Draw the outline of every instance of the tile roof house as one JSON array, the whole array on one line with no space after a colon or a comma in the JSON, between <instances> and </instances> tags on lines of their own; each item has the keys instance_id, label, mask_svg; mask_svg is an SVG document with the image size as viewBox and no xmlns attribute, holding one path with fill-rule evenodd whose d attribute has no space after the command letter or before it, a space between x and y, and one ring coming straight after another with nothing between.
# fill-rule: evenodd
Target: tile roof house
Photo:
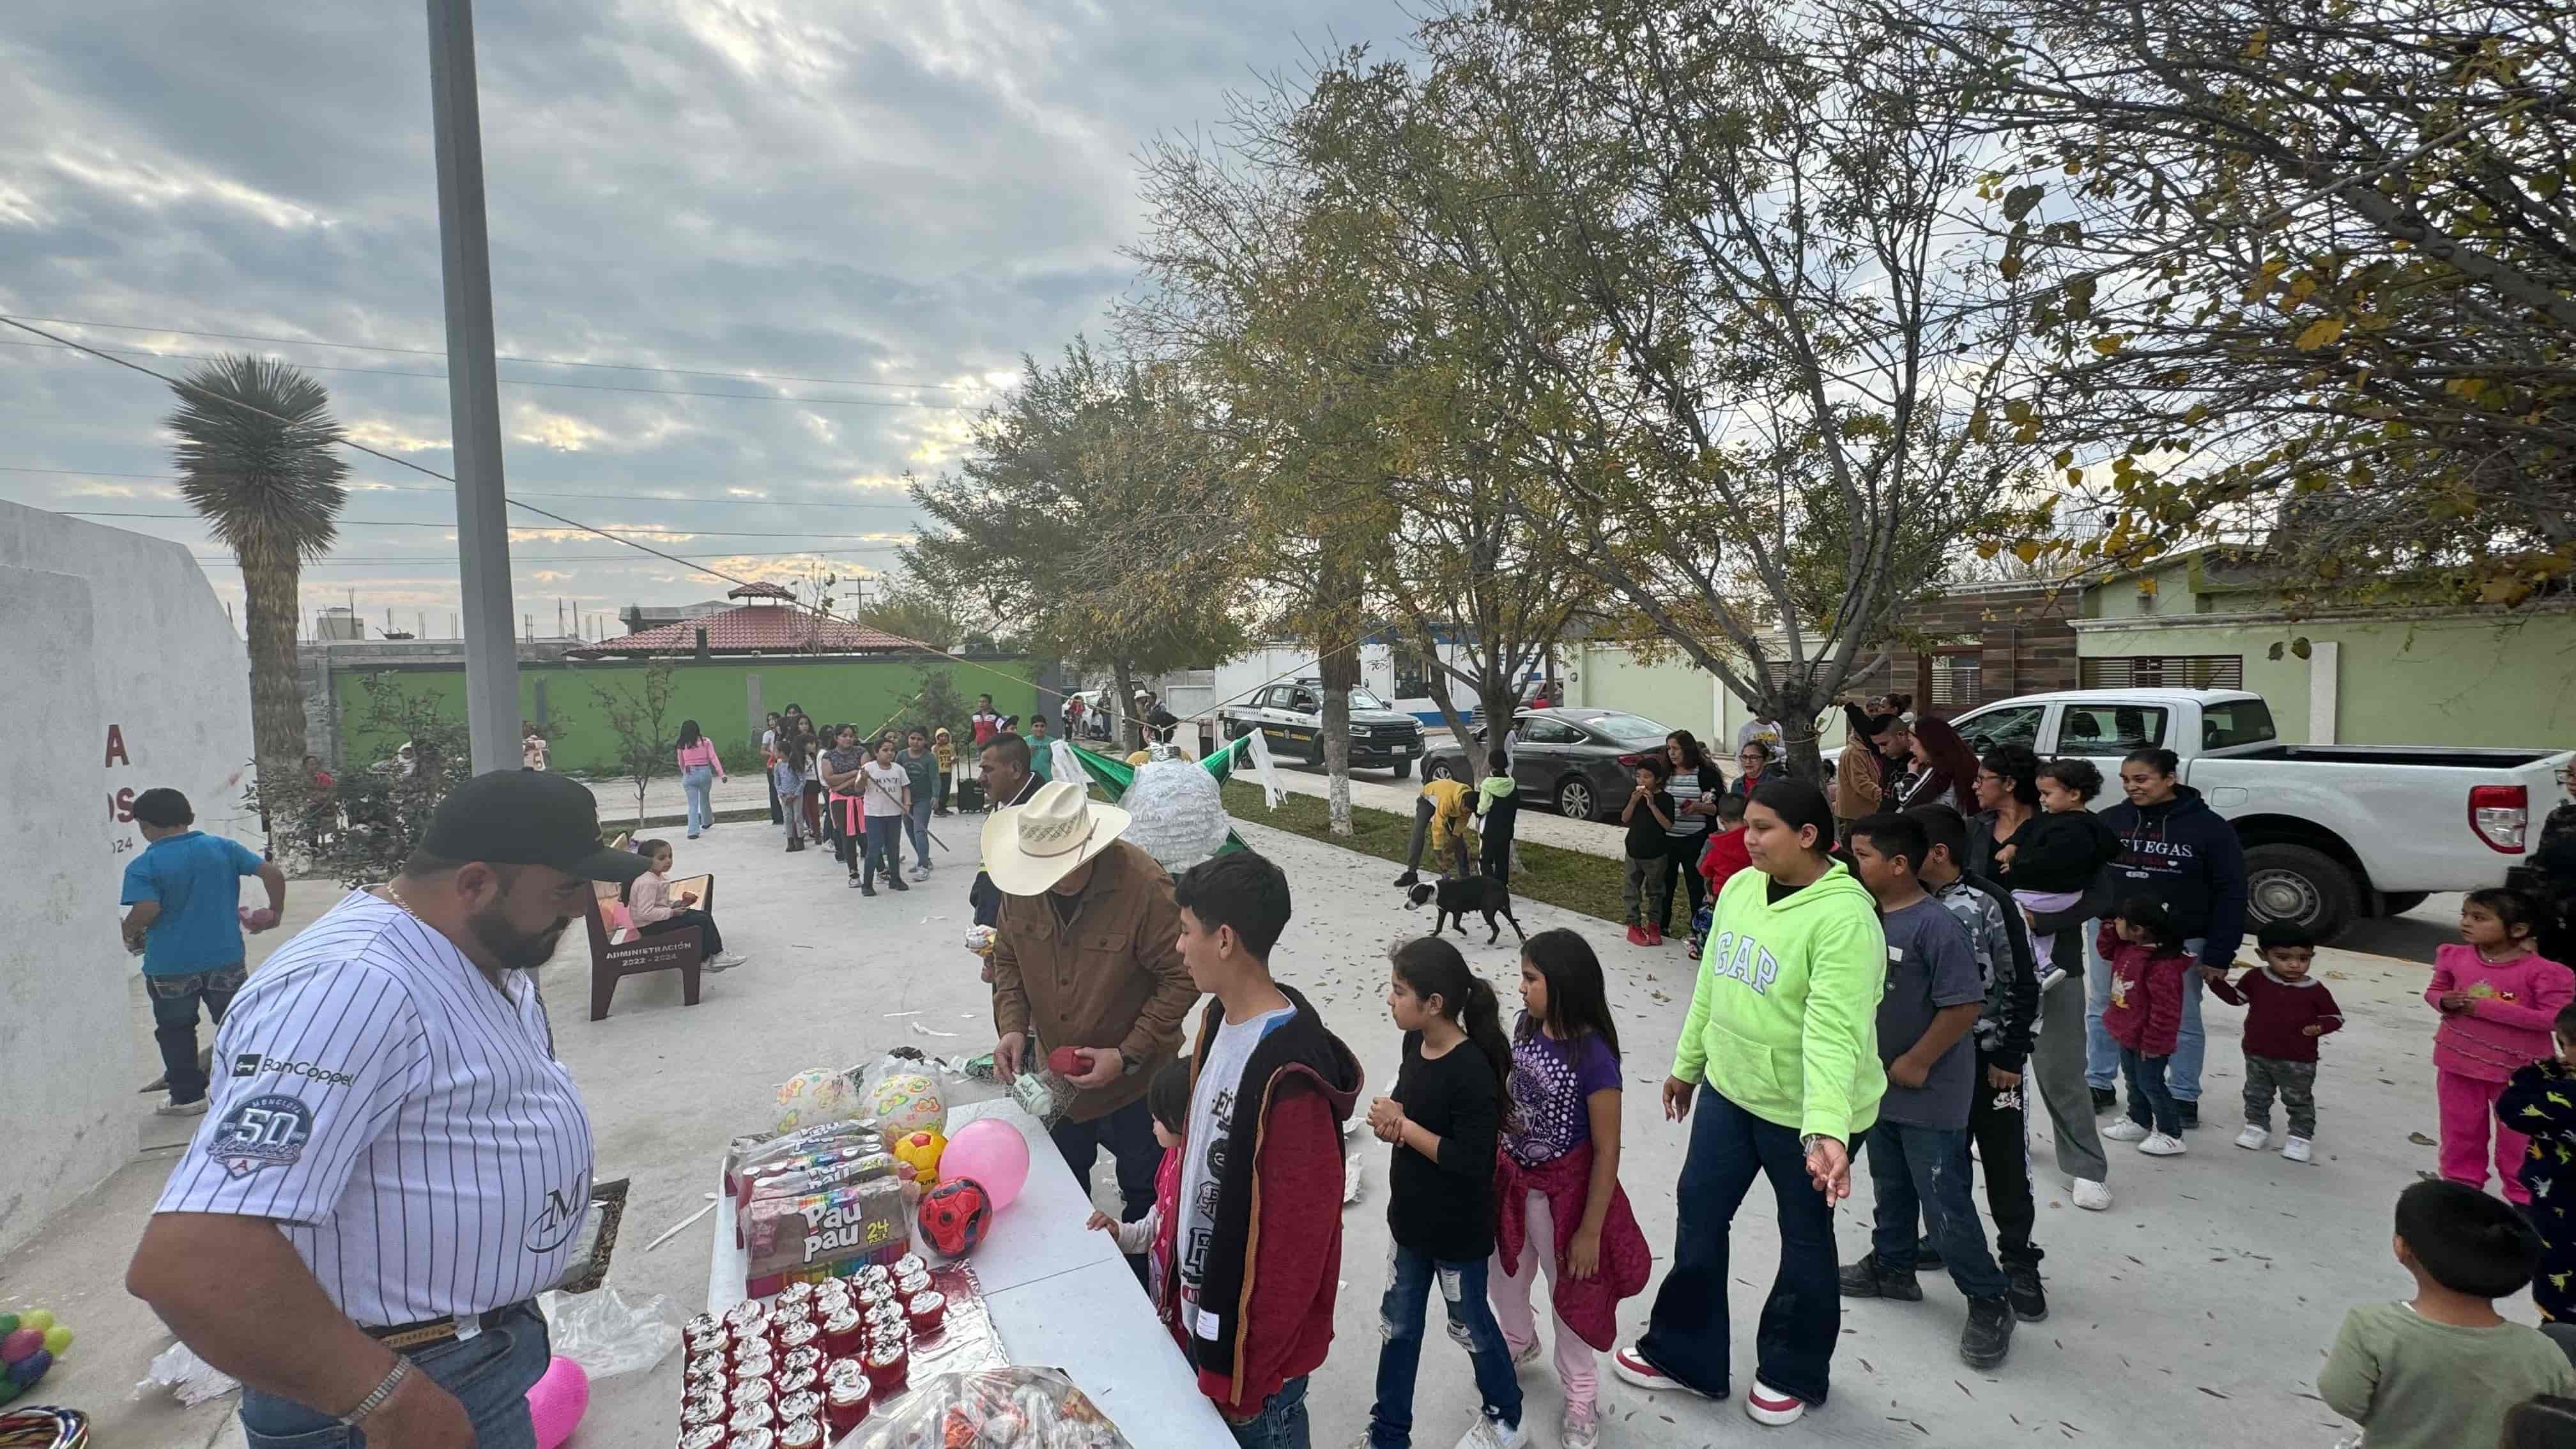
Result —
<instances>
[{"instance_id":1,"label":"tile roof house","mask_svg":"<svg viewBox=\"0 0 2576 1449\"><path fill-rule=\"evenodd\" d=\"M792 592L777 584L755 583L730 590L727 597L749 601L727 611L616 636L574 652L588 657L696 654L702 647L708 654L823 654L890 653L927 650L929 646L842 618L822 616L795 603Z\"/></svg>"}]
</instances>

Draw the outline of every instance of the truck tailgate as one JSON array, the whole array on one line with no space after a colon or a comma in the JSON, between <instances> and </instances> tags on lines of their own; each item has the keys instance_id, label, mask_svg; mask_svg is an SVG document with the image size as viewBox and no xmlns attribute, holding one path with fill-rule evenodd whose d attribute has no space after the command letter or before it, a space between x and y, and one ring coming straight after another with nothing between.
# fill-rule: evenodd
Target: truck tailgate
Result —
<instances>
[{"instance_id":1,"label":"truck tailgate","mask_svg":"<svg viewBox=\"0 0 2576 1449\"><path fill-rule=\"evenodd\" d=\"M2540 821L2556 798L2554 779L2567 754L2474 766L2410 762L2287 758L2276 748L2259 757L2206 756L2187 761L2184 776L2219 814L2232 820L2277 813L2311 821L2340 835L2359 857L2373 887L2385 893L2454 891L2501 883L2506 869L2521 862ZM2518 837L2489 817L2495 845L2472 827L2472 792L2482 787L2501 787L2486 803L2501 806L2511 788L2520 787L2525 823Z\"/></svg>"}]
</instances>

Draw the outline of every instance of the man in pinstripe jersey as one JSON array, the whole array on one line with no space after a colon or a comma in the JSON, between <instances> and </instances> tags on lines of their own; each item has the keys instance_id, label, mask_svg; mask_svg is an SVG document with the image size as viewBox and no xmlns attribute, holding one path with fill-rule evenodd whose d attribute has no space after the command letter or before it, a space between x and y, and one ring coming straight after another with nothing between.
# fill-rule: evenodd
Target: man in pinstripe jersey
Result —
<instances>
[{"instance_id":1,"label":"man in pinstripe jersey","mask_svg":"<svg viewBox=\"0 0 2576 1449\"><path fill-rule=\"evenodd\" d=\"M564 1274L586 1212L593 1160L589 1120L569 1074L554 1057L551 1030L531 973L549 958L596 880L631 880L643 858L602 846L590 792L562 776L513 770L477 776L440 805L416 853L388 886L355 892L273 955L238 996L217 1039L212 1107L172 1175L130 1268L127 1282L200 1357L244 1382L241 1418L252 1449L534 1449L525 1393L549 1362L546 1329L532 1299Z\"/></svg>"}]
</instances>

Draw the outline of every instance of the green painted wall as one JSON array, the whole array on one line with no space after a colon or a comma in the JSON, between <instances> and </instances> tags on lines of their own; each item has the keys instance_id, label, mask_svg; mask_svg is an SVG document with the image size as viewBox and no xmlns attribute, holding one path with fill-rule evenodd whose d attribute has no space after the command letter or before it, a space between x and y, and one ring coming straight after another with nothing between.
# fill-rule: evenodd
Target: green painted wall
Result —
<instances>
[{"instance_id":1,"label":"green painted wall","mask_svg":"<svg viewBox=\"0 0 2576 1449\"><path fill-rule=\"evenodd\" d=\"M917 694L924 669L945 670L968 708L978 693L991 693L1001 714L1026 716L1037 708L1036 661L1024 658L976 658L970 663L925 664L917 658L877 659L765 657L751 660L673 661L674 691L667 718L675 731L681 719L696 718L734 769L751 762L763 713L796 702L819 723L855 722L865 734L885 725L910 723L904 711ZM538 720L541 687L555 769L602 774L614 768L617 744L593 688L640 691L643 662L604 661L546 666L523 665L518 673L522 716ZM370 673L394 678L408 695L438 697L452 718L464 718L464 679L461 666L434 665L334 671L332 692L344 725L344 764L369 762L394 749L401 741L369 738L361 727L368 701L361 680Z\"/></svg>"},{"instance_id":2,"label":"green painted wall","mask_svg":"<svg viewBox=\"0 0 2576 1449\"><path fill-rule=\"evenodd\" d=\"M2511 618L2460 614L2414 619L2317 619L2160 627L2086 629L2080 636L2079 653L2088 659L2150 655L2238 655L2243 659L2245 687L2266 697L2282 739L2302 743L2318 736L2309 706L2316 651L2303 660L2289 648L2295 639L2336 643L2336 740L2348 744L2441 744L2475 747L2576 748L2576 611L2552 610ZM2129 591L2115 582L2104 593Z\"/></svg>"},{"instance_id":3,"label":"green painted wall","mask_svg":"<svg viewBox=\"0 0 2576 1449\"><path fill-rule=\"evenodd\" d=\"M1669 655L1654 663L1644 663L1622 646L1586 643L1570 649L1569 672L1579 677L1569 680L1569 703L1598 708L1614 708L1643 716L1675 729L1689 729L1703 739L1720 736L1713 677L1685 658ZM1731 725L1722 733L1732 738Z\"/></svg>"}]
</instances>

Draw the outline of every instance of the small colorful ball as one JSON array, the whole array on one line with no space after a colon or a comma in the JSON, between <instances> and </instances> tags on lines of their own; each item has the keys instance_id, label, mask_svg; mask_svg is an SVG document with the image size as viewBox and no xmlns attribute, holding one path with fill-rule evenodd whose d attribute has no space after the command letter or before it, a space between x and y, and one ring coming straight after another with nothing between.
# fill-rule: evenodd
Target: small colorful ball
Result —
<instances>
[{"instance_id":1,"label":"small colorful ball","mask_svg":"<svg viewBox=\"0 0 2576 1449\"><path fill-rule=\"evenodd\" d=\"M58 1324L44 1332L43 1347L58 1358L67 1351L74 1340L74 1334L69 1328Z\"/></svg>"},{"instance_id":2,"label":"small colorful ball","mask_svg":"<svg viewBox=\"0 0 2576 1449\"><path fill-rule=\"evenodd\" d=\"M19 1316L14 1313L0 1313L0 1338L4 1338L9 1334L18 1330L21 1325Z\"/></svg>"},{"instance_id":3,"label":"small colorful ball","mask_svg":"<svg viewBox=\"0 0 2576 1449\"><path fill-rule=\"evenodd\" d=\"M32 1328L40 1333L54 1326L58 1320L50 1310L36 1309L25 1313L17 1326L21 1328Z\"/></svg>"},{"instance_id":4,"label":"small colorful ball","mask_svg":"<svg viewBox=\"0 0 2576 1449\"><path fill-rule=\"evenodd\" d=\"M40 1350L34 1354L11 1365L8 1376L22 1389L33 1389L54 1364L54 1355Z\"/></svg>"},{"instance_id":5,"label":"small colorful ball","mask_svg":"<svg viewBox=\"0 0 2576 1449\"><path fill-rule=\"evenodd\" d=\"M31 1327L22 1327L0 1339L0 1362L13 1366L43 1350L44 1331Z\"/></svg>"}]
</instances>

